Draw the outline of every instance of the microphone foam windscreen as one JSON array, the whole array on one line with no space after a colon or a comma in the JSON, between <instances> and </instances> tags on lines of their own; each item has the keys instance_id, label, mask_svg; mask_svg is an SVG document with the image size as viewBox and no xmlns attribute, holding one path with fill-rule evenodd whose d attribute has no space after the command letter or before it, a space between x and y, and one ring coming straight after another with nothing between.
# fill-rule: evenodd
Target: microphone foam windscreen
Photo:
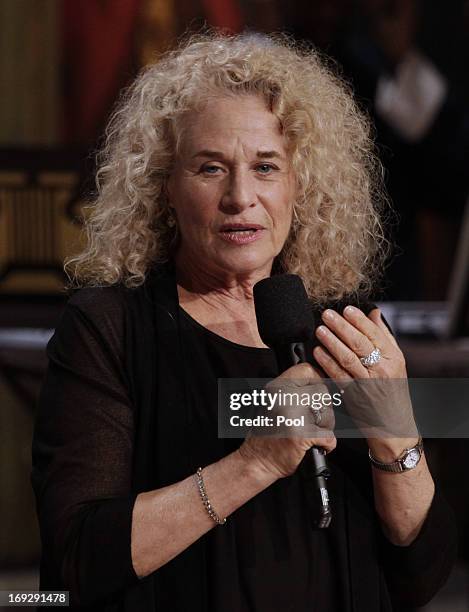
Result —
<instances>
[{"instance_id":1,"label":"microphone foam windscreen","mask_svg":"<svg viewBox=\"0 0 469 612\"><path fill-rule=\"evenodd\" d=\"M302 280L299 276L290 274L271 276L256 283L253 290L257 322L260 335L264 343L269 346L279 344L303 341L314 336L315 324L314 315Z\"/></svg>"}]
</instances>

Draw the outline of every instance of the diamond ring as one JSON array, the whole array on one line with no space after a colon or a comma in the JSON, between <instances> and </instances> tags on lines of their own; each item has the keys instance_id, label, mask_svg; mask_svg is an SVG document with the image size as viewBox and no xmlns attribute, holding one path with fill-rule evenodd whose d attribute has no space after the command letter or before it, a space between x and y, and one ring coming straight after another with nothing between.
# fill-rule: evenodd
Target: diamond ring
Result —
<instances>
[{"instance_id":1,"label":"diamond ring","mask_svg":"<svg viewBox=\"0 0 469 612\"><path fill-rule=\"evenodd\" d=\"M376 364L380 361L381 357L381 353L380 349L375 347L369 354L364 357L360 358L360 361L364 367L368 368Z\"/></svg>"}]
</instances>

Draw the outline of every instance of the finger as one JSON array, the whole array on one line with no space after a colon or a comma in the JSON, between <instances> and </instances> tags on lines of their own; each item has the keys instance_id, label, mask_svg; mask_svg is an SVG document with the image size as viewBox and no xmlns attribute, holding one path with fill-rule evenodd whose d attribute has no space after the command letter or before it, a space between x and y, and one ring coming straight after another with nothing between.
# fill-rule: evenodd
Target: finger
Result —
<instances>
[{"instance_id":1,"label":"finger","mask_svg":"<svg viewBox=\"0 0 469 612\"><path fill-rule=\"evenodd\" d=\"M310 363L305 362L303 363L297 364L289 368L279 375L277 378L292 380L295 384L296 380L300 386L307 384L314 383L322 380L319 373Z\"/></svg>"},{"instance_id":2,"label":"finger","mask_svg":"<svg viewBox=\"0 0 469 612\"><path fill-rule=\"evenodd\" d=\"M371 311L368 316L383 332L394 345L398 347L397 342L394 336L387 326L382 317L380 309L376 308Z\"/></svg>"},{"instance_id":3,"label":"finger","mask_svg":"<svg viewBox=\"0 0 469 612\"><path fill-rule=\"evenodd\" d=\"M346 373L354 378L368 378L368 373L366 369L362 364L356 354L347 346L329 329L325 326L321 325L316 329L316 336L332 357Z\"/></svg>"},{"instance_id":4,"label":"finger","mask_svg":"<svg viewBox=\"0 0 469 612\"><path fill-rule=\"evenodd\" d=\"M330 407L326 407L320 411L318 415L312 417L317 420L320 415L320 422L317 424L321 431L321 437L327 437L328 433L333 431L335 427L335 415L334 410Z\"/></svg>"},{"instance_id":5,"label":"finger","mask_svg":"<svg viewBox=\"0 0 469 612\"><path fill-rule=\"evenodd\" d=\"M337 440L333 433L331 431L331 435L327 437L321 438L321 442L320 446L325 449L327 453L331 452L332 451L336 448L337 444Z\"/></svg>"},{"instance_id":6,"label":"finger","mask_svg":"<svg viewBox=\"0 0 469 612\"><path fill-rule=\"evenodd\" d=\"M310 438L308 439L311 445L323 448L328 453L334 450L337 445L337 441L332 431L328 432L324 431L324 437L314 438Z\"/></svg>"},{"instance_id":7,"label":"finger","mask_svg":"<svg viewBox=\"0 0 469 612\"><path fill-rule=\"evenodd\" d=\"M377 326L376 322L367 317L360 309L349 305L344 309L343 314L344 318L348 321L366 336L374 346L384 350L388 337L384 332L381 326Z\"/></svg>"},{"instance_id":8,"label":"finger","mask_svg":"<svg viewBox=\"0 0 469 612\"><path fill-rule=\"evenodd\" d=\"M374 348L374 346L367 336L364 334L338 313L329 309L323 312L322 317L325 323L342 342L350 348L352 352L360 357L364 357L370 353Z\"/></svg>"},{"instance_id":9,"label":"finger","mask_svg":"<svg viewBox=\"0 0 469 612\"><path fill-rule=\"evenodd\" d=\"M323 347L319 346L314 348L313 353L314 357L320 366L332 380L350 381L352 379L348 372L343 368L339 364Z\"/></svg>"}]
</instances>

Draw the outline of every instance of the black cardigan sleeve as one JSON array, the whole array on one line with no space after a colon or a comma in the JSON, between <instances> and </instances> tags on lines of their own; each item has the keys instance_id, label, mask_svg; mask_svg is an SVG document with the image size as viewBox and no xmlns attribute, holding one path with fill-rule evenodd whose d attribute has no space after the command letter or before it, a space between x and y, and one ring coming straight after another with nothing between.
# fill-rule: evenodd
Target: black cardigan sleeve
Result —
<instances>
[{"instance_id":1,"label":"black cardigan sleeve","mask_svg":"<svg viewBox=\"0 0 469 612\"><path fill-rule=\"evenodd\" d=\"M367 445L365 439L341 439L330 460L338 464L349 484L350 493L353 497L350 502L353 512L353 523L350 527L352 546L359 551L355 558L360 563L360 552L365 545L362 540L364 526L367 521L374 523L377 542L377 556L395 612L401 612L422 606L430 601L446 581L455 563L457 554L457 533L456 522L453 511L440 491L437 482L434 496L425 520L415 540L409 546L397 546L390 542L383 532L378 514L374 508L374 492ZM394 476L399 479L399 473Z\"/></svg>"},{"instance_id":2,"label":"black cardigan sleeve","mask_svg":"<svg viewBox=\"0 0 469 612\"><path fill-rule=\"evenodd\" d=\"M407 607L420 607L429 602L446 581L455 562L457 553L457 534L455 517L451 509L437 487L425 521L416 539L408 546L402 547L394 545L383 536L381 550L381 557L386 578L395 610L402 610Z\"/></svg>"},{"instance_id":3,"label":"black cardigan sleeve","mask_svg":"<svg viewBox=\"0 0 469 612\"><path fill-rule=\"evenodd\" d=\"M49 365L40 397L34 430L32 482L35 493L43 549L41 565L41 589L69 589L73 605L91 605L117 596L119 591L138 581L132 565L130 544L132 513L136 495L131 490L131 476L134 430L133 408L129 396L124 364L125 304L118 288L85 288L76 293L67 304L61 321L47 347Z\"/></svg>"}]
</instances>

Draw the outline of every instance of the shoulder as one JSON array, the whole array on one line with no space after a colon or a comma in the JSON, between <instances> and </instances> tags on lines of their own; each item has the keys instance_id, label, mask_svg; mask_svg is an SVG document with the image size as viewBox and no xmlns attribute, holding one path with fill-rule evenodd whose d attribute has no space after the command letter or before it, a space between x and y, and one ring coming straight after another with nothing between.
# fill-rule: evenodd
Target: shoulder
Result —
<instances>
[{"instance_id":1,"label":"shoulder","mask_svg":"<svg viewBox=\"0 0 469 612\"><path fill-rule=\"evenodd\" d=\"M140 286L135 288L128 288L121 284L105 286L93 286L85 287L75 290L70 296L66 305L66 309L77 311L84 316L93 319L99 320L106 319L110 317L123 317L128 309L132 307L136 302L140 301L147 292L148 280Z\"/></svg>"},{"instance_id":2,"label":"shoulder","mask_svg":"<svg viewBox=\"0 0 469 612\"><path fill-rule=\"evenodd\" d=\"M124 337L126 329L138 334L142 327L146 328L151 325L155 308L155 287L158 287L158 294L164 294L168 291L163 281L168 279L167 266L155 266L149 273L144 283L134 288L129 288L122 284L99 286L88 286L75 290L68 299L61 322L79 321L97 334L106 336L110 335Z\"/></svg>"},{"instance_id":3,"label":"shoulder","mask_svg":"<svg viewBox=\"0 0 469 612\"><path fill-rule=\"evenodd\" d=\"M142 284L134 288L129 288L121 283L111 285L93 286L87 286L74 290L70 295L67 306L91 314L95 313L98 314L108 310L117 311L130 307L140 301L149 301L151 293L153 287L157 286L163 290L162 280L170 277L172 268L170 264L165 264L155 265L149 269L146 279Z\"/></svg>"},{"instance_id":4,"label":"shoulder","mask_svg":"<svg viewBox=\"0 0 469 612\"><path fill-rule=\"evenodd\" d=\"M125 287L117 286L87 287L76 290L69 299L64 310L61 322L62 326L77 325L98 336L108 337L117 335L122 337L125 327L126 305Z\"/></svg>"},{"instance_id":5,"label":"shoulder","mask_svg":"<svg viewBox=\"0 0 469 612\"><path fill-rule=\"evenodd\" d=\"M95 335L108 338L117 336L124 339L127 329L139 329L142 324L147 323L151 319L152 305L149 295L149 288L152 282L149 277L143 284L135 288L129 288L121 284L102 286L89 286L77 289L70 296L66 304L63 314L61 324L78 323L86 328Z\"/></svg>"},{"instance_id":6,"label":"shoulder","mask_svg":"<svg viewBox=\"0 0 469 612\"><path fill-rule=\"evenodd\" d=\"M132 302L136 300L142 288L128 289L122 284L105 286L92 286L80 288L73 291L65 305L61 318L56 328L53 341L50 348L56 345L59 340L63 340L70 349L78 345L80 340L91 346L106 346L113 352L123 355L125 340L129 326L129 311L132 312Z\"/></svg>"},{"instance_id":7,"label":"shoulder","mask_svg":"<svg viewBox=\"0 0 469 612\"><path fill-rule=\"evenodd\" d=\"M85 287L74 290L67 302L67 306L84 312L97 313L104 311L109 308L114 309L118 309L124 307L125 297L125 292L128 291L123 285L111 285L113 286Z\"/></svg>"}]
</instances>

